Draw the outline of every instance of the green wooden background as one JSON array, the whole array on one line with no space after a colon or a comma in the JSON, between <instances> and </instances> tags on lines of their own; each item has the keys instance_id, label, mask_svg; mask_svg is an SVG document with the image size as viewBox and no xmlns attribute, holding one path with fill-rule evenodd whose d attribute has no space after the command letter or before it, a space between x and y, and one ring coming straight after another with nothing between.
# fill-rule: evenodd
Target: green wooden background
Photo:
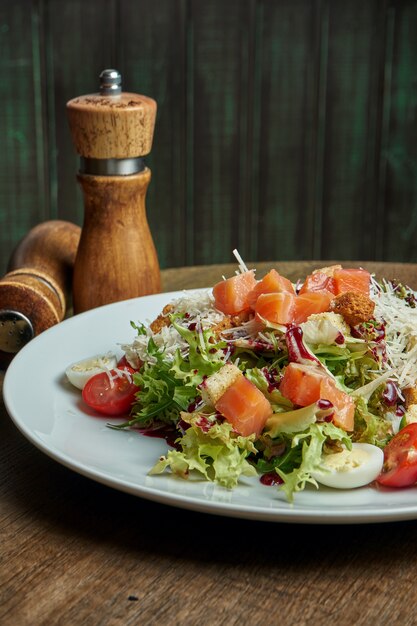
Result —
<instances>
[{"instance_id":1,"label":"green wooden background","mask_svg":"<svg viewBox=\"0 0 417 626\"><path fill-rule=\"evenodd\" d=\"M124 89L154 97L159 107L153 149L147 161L154 174L147 200L148 216L162 267L233 261L232 250L236 246L244 258L253 260L330 258L370 260L417 261L417 0L0 0L0 263L4 271L13 246L35 223L56 218L82 223L83 213L81 194L75 179L78 163L68 131L65 103L75 96L96 91L100 70L114 66L122 72Z\"/></svg>"}]
</instances>

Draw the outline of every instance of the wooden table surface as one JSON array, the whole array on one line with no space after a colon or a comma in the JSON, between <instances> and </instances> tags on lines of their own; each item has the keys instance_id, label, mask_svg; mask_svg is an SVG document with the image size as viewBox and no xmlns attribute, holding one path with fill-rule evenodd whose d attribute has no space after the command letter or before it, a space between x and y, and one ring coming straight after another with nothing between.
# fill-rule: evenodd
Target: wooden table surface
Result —
<instances>
[{"instance_id":1,"label":"wooden table surface","mask_svg":"<svg viewBox=\"0 0 417 626\"><path fill-rule=\"evenodd\" d=\"M221 625L400 624L417 624L417 522L331 526L295 525L219 517L169 507L113 490L66 469L37 450L19 433L1 404L0 410L0 622L2 626L39 625ZM165 270L163 274L164 291L214 284L222 274L231 275L235 265ZM417 265L366 264L389 277L398 277L417 288ZM307 263L275 263L278 269L292 277L303 275L313 266ZM271 264L257 264L260 271Z\"/></svg>"}]
</instances>

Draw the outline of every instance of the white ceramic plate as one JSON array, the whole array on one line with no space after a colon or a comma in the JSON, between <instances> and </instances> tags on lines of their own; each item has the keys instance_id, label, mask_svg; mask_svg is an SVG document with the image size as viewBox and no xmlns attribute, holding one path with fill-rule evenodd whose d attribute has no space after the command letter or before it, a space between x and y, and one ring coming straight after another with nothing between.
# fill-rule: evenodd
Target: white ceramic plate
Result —
<instances>
[{"instance_id":1,"label":"white ceramic plate","mask_svg":"<svg viewBox=\"0 0 417 626\"><path fill-rule=\"evenodd\" d=\"M166 303L182 294L172 293L145 297L109 305L78 315L48 330L30 342L13 360L6 374L3 390L6 407L15 424L32 443L55 460L77 472L106 485L138 496L170 505L203 512L260 520L299 523L358 523L391 521L417 518L417 488L390 491L367 487L348 491L331 490L323 487L318 491L313 488L296 495L294 504L290 506L277 488L264 486L256 479L245 478L235 490L230 491L210 483L198 480L183 480L169 475L149 476L148 471L167 447L163 440L147 437L134 432L116 431L106 427L108 419L88 414L81 400L80 393L65 380L64 370L70 363L92 355L118 349L119 345L133 340L135 333L129 322L153 320Z\"/></svg>"}]
</instances>

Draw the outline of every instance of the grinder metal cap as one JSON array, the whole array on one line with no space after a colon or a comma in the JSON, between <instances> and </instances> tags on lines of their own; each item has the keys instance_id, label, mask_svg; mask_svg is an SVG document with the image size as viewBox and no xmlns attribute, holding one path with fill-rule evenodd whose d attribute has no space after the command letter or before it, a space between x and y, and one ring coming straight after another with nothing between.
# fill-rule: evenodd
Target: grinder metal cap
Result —
<instances>
[{"instance_id":1,"label":"grinder metal cap","mask_svg":"<svg viewBox=\"0 0 417 626\"><path fill-rule=\"evenodd\" d=\"M153 138L157 106L155 101L147 96L121 91L121 75L116 69L107 69L100 73L99 92L74 98L67 103L67 114L72 138L76 151L82 157L93 160L104 159L132 159L145 156L151 151Z\"/></svg>"},{"instance_id":2,"label":"grinder metal cap","mask_svg":"<svg viewBox=\"0 0 417 626\"><path fill-rule=\"evenodd\" d=\"M4 352L8 354L15 354L34 337L34 330L31 321L23 314L17 311L5 310L0 310L0 352Z\"/></svg>"},{"instance_id":3,"label":"grinder metal cap","mask_svg":"<svg viewBox=\"0 0 417 626\"><path fill-rule=\"evenodd\" d=\"M106 69L101 72L100 77L100 95L119 95L121 92L121 77L120 73L116 70L112 69Z\"/></svg>"}]
</instances>

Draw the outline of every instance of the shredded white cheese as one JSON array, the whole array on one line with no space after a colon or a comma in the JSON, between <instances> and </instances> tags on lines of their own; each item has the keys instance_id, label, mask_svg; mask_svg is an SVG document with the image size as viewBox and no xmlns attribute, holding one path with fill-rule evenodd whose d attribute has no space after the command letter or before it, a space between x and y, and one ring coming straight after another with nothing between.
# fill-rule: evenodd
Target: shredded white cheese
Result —
<instances>
[{"instance_id":1,"label":"shredded white cheese","mask_svg":"<svg viewBox=\"0 0 417 626\"><path fill-rule=\"evenodd\" d=\"M406 301L399 298L395 295L394 288L390 282L384 281L384 291L373 278L371 286L371 297L375 303L375 318L384 320L386 327L386 334L387 368L393 368L395 372L394 376L401 387L414 386L417 382L417 308L411 308Z\"/></svg>"},{"instance_id":2,"label":"shredded white cheese","mask_svg":"<svg viewBox=\"0 0 417 626\"><path fill-rule=\"evenodd\" d=\"M141 362L156 363L156 358L148 354L148 342L151 337L157 347L164 351L165 358L173 360L175 354L178 349L184 357L188 354L188 344L172 325L162 327L158 333L153 333L147 323L146 330L146 335L138 335L132 344L122 345L128 360L135 368ZM214 309L214 300L209 290L204 292L194 293L184 292L184 295L172 302L173 308L172 313L187 314L187 317L177 322L185 327L195 324L200 334L200 341L203 341L202 330L218 324L224 318L224 314Z\"/></svg>"},{"instance_id":3,"label":"shredded white cheese","mask_svg":"<svg viewBox=\"0 0 417 626\"><path fill-rule=\"evenodd\" d=\"M115 385L114 381L119 378L126 378L129 383L133 383L133 378L131 374L128 370L122 369L116 367L111 370L107 369L104 370L108 378L111 390Z\"/></svg>"},{"instance_id":4,"label":"shredded white cheese","mask_svg":"<svg viewBox=\"0 0 417 626\"><path fill-rule=\"evenodd\" d=\"M210 319L215 314L217 314L215 322L216 324L224 315L214 309L214 299L210 290L200 292L190 292L184 291L184 295L172 302L174 308L174 312L183 314L187 313L194 318L198 316Z\"/></svg>"},{"instance_id":5,"label":"shredded white cheese","mask_svg":"<svg viewBox=\"0 0 417 626\"><path fill-rule=\"evenodd\" d=\"M240 273L248 272L249 271L247 267L239 253L237 249L234 249L233 252L234 255L237 260L239 265L239 269Z\"/></svg>"}]
</instances>

